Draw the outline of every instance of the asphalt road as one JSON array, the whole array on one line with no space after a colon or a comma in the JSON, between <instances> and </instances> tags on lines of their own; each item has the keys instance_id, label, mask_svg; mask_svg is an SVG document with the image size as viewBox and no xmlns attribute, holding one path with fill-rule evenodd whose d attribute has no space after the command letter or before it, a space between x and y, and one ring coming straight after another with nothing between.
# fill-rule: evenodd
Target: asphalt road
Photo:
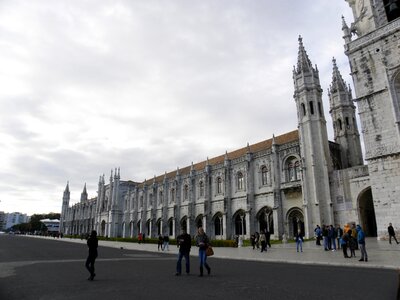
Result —
<instances>
[{"instance_id":1,"label":"asphalt road","mask_svg":"<svg viewBox=\"0 0 400 300\"><path fill-rule=\"evenodd\" d=\"M88 281L88 272L84 267L87 251L85 244L80 244L42 239L34 239L21 236L0 235L0 300L27 299L53 300L64 299L168 299L223 299L227 300L240 299L350 299L396 299L399 280L398 272L394 270L288 264L220 259L211 257L208 261L212 269L212 275L199 278L198 259L191 258L192 270L190 275L175 276L176 256L165 253L153 253L103 247L99 247L99 257L96 262L96 277L94 281Z\"/></svg>"}]
</instances>

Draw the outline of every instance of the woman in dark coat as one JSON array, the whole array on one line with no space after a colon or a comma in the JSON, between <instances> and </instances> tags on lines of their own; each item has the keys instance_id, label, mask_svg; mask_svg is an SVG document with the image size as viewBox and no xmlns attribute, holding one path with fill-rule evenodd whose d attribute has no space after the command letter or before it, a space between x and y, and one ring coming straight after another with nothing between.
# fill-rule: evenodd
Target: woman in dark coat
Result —
<instances>
[{"instance_id":1,"label":"woman in dark coat","mask_svg":"<svg viewBox=\"0 0 400 300\"><path fill-rule=\"evenodd\" d=\"M87 245L89 249L89 254L87 258L86 263L85 265L89 272L90 272L90 276L87 280L93 281L93 280L96 275L94 272L95 270L94 266L96 258L97 258L98 254L97 250L98 246L97 232L93 230L90 236L87 241Z\"/></svg>"}]
</instances>

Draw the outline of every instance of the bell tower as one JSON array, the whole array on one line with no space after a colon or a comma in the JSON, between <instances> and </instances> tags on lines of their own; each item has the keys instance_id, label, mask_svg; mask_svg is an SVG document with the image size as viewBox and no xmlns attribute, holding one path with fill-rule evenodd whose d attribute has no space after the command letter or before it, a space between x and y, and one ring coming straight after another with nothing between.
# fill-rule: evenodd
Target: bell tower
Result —
<instances>
[{"instance_id":1,"label":"bell tower","mask_svg":"<svg viewBox=\"0 0 400 300\"><path fill-rule=\"evenodd\" d=\"M328 91L330 106L330 113L333 121L334 131L334 139L341 147L341 168L350 168L348 167L363 165L362 151L361 149L360 136L358 130L355 113L356 109L352 97L351 90L343 79L336 64L336 61L333 57L333 65L332 82Z\"/></svg>"},{"instance_id":2,"label":"bell tower","mask_svg":"<svg viewBox=\"0 0 400 300\"><path fill-rule=\"evenodd\" d=\"M398 186L400 179L400 30L400 0L346 0L353 10L354 20L349 29L344 27L345 37L345 52L349 59L356 97L355 101L359 112L365 147L365 158L368 163L368 168L376 220L378 239L386 234L388 222L395 222L394 227L400 227L399 214L393 214L400 211L400 193ZM353 35L349 37L348 32L349 30ZM364 222L361 218L360 223Z\"/></svg>"},{"instance_id":3,"label":"bell tower","mask_svg":"<svg viewBox=\"0 0 400 300\"><path fill-rule=\"evenodd\" d=\"M63 194L63 198L61 214L60 219L60 233L66 233L65 230L65 224L67 215L67 211L69 207L70 195L69 186L69 182L67 182L67 184Z\"/></svg>"},{"instance_id":4,"label":"bell tower","mask_svg":"<svg viewBox=\"0 0 400 300\"><path fill-rule=\"evenodd\" d=\"M303 45L302 38L299 36L299 46L297 66L293 69L294 91L294 98L297 108L302 166L303 186L303 205L305 212L306 235L311 236L317 224L332 224L333 218L331 201L329 183L329 174L332 170L327 133L326 124L322 100L322 90L320 85L319 74L317 67L313 67Z\"/></svg>"}]
</instances>

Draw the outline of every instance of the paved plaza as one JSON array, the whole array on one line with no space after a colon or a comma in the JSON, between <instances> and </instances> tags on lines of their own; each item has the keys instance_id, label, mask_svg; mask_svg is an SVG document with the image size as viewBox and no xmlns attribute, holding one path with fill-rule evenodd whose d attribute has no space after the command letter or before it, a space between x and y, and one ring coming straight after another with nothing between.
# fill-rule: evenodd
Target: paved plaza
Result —
<instances>
[{"instance_id":1,"label":"paved plaza","mask_svg":"<svg viewBox=\"0 0 400 300\"><path fill-rule=\"evenodd\" d=\"M96 262L96 279L92 282L87 280L88 274L84 267L87 251L86 240L64 238L60 239L35 237L0 235L0 299L12 300L29 299L53 300L64 299L163 299L167 298L182 299L305 299L396 299L399 281L398 274L400 247L371 239L367 240L370 261L366 263L353 259L344 259L341 252L325 251L311 242L304 243L303 253L297 253L294 243L275 245L264 254L249 247L239 248L214 248L215 255L208 260L213 271L210 276L198 278L197 248L192 251L190 275L174 276L176 263L177 247L171 244L169 251L158 251L155 244L124 243L104 241L99 242L99 257Z\"/></svg>"}]
</instances>

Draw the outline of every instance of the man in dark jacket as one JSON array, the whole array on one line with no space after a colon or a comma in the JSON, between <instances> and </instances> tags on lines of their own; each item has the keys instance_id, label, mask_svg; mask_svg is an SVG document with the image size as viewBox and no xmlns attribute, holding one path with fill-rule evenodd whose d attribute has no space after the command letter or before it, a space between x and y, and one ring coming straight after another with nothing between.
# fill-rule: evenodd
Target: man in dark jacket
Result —
<instances>
[{"instance_id":1,"label":"man in dark jacket","mask_svg":"<svg viewBox=\"0 0 400 300\"><path fill-rule=\"evenodd\" d=\"M96 257L97 259L98 254L97 250L98 246L98 242L97 235L96 231L93 230L87 241L87 245L89 249L89 254L87 258L86 263L85 265L89 272L90 272L90 276L87 280L93 281L93 280L96 275L94 272L95 270L94 266L95 262Z\"/></svg>"},{"instance_id":2,"label":"man in dark jacket","mask_svg":"<svg viewBox=\"0 0 400 300\"><path fill-rule=\"evenodd\" d=\"M389 242L391 245L391 239L393 238L395 240L398 245L399 243L396 238L394 229L391 222L390 224L389 222L388 230L389 238Z\"/></svg>"},{"instance_id":3,"label":"man in dark jacket","mask_svg":"<svg viewBox=\"0 0 400 300\"><path fill-rule=\"evenodd\" d=\"M189 274L190 272L190 263L189 256L190 258L191 240L191 236L187 233L185 228L182 228L181 233L177 238L177 245L179 248L178 258L176 270L176 276L180 276L181 274L181 268L182 260L183 256L185 258L186 268L186 273Z\"/></svg>"}]
</instances>

